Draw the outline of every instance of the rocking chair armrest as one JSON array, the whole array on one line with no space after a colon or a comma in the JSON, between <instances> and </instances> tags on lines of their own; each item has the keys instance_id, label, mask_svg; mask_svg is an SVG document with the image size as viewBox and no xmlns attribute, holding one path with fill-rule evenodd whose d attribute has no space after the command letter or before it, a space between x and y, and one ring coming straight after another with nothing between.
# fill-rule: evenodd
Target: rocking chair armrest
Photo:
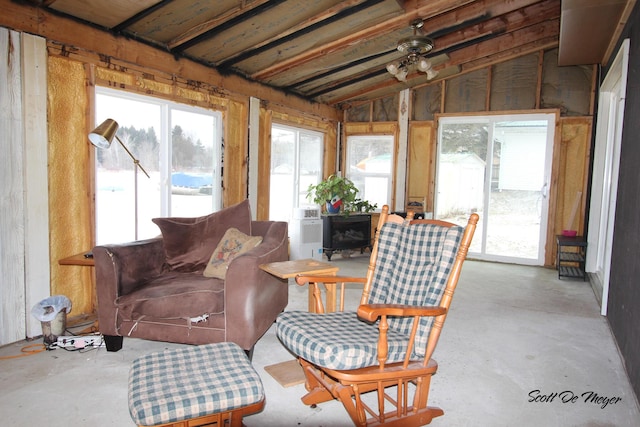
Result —
<instances>
[{"instance_id":1,"label":"rocking chair armrest","mask_svg":"<svg viewBox=\"0 0 640 427\"><path fill-rule=\"evenodd\" d=\"M361 277L333 276L334 275L297 275L295 278L296 283L299 285L304 285L311 282L312 283L365 283L367 278Z\"/></svg>"},{"instance_id":2,"label":"rocking chair armrest","mask_svg":"<svg viewBox=\"0 0 640 427\"><path fill-rule=\"evenodd\" d=\"M396 304L363 304L358 307L357 314L359 317L370 322L376 321L378 317L383 315L390 316L413 317L416 316L430 316L434 317L446 314L447 310L446 308L438 306L425 306L421 307Z\"/></svg>"}]
</instances>

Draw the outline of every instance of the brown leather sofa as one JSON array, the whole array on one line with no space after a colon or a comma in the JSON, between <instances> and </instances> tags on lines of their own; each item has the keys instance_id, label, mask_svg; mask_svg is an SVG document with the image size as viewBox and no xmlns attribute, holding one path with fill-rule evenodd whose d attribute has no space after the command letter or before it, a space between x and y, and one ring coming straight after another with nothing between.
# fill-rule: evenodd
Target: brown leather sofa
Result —
<instances>
[{"instance_id":1,"label":"brown leather sofa","mask_svg":"<svg viewBox=\"0 0 640 427\"><path fill-rule=\"evenodd\" d=\"M286 307L288 300L288 284L258 268L259 264L288 260L287 222L251 221L248 200L239 204L201 218L158 218L153 220L161 229L162 235L156 238L123 244L97 246L93 249L96 277L99 329L104 336L108 351L119 351L124 336L176 343L199 344L229 341L237 343L250 355L254 345ZM223 246L224 237L230 228L236 228L250 236L261 236L261 242L227 261L222 277L207 277L203 273L214 260L213 252Z\"/></svg>"}]
</instances>

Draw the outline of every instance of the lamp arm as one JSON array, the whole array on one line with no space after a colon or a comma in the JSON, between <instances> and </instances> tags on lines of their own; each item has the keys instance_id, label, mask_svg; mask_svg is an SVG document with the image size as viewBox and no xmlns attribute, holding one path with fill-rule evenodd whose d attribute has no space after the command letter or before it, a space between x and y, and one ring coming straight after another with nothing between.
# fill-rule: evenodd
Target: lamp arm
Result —
<instances>
[{"instance_id":1,"label":"lamp arm","mask_svg":"<svg viewBox=\"0 0 640 427\"><path fill-rule=\"evenodd\" d=\"M134 156L120 139L116 134L115 137L131 158L133 159L134 165L140 168L148 178L150 178L149 174L146 171L142 166L139 161L139 160L134 157Z\"/></svg>"}]
</instances>

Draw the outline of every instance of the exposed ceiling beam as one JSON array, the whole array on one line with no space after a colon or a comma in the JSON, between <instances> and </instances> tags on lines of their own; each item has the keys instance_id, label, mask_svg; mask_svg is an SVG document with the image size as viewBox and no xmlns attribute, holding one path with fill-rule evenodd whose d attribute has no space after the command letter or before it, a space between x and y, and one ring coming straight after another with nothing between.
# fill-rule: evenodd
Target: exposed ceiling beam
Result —
<instances>
[{"instance_id":1,"label":"exposed ceiling beam","mask_svg":"<svg viewBox=\"0 0 640 427\"><path fill-rule=\"evenodd\" d=\"M253 17L257 16L261 13L277 6L286 0L273 0L269 1L261 1L251 7L243 9L229 15L225 15L226 20L214 19L218 24L214 26L208 25L206 31L202 31L187 40L183 40L180 44L172 46L172 51L181 52L215 35L224 29L243 24Z\"/></svg>"},{"instance_id":2,"label":"exposed ceiling beam","mask_svg":"<svg viewBox=\"0 0 640 427\"><path fill-rule=\"evenodd\" d=\"M548 0L526 7L521 11L513 11L469 27L463 32L453 32L437 40L437 46L442 48L433 51L433 53L444 53L456 50L512 32L543 23L558 19L560 13L557 0ZM335 87L344 87L382 74L386 71L382 65L374 72L357 73L343 78L328 84L319 86L312 90L309 96L314 97L331 91ZM369 61L371 58L363 58L350 64L337 67L315 76L319 79L326 75L339 72L341 68L347 69L356 65L358 61ZM533 31L541 33L543 38L550 30L542 28ZM315 77L309 77L295 86L313 81ZM556 35L558 31L551 31Z\"/></svg>"},{"instance_id":3,"label":"exposed ceiling beam","mask_svg":"<svg viewBox=\"0 0 640 427\"><path fill-rule=\"evenodd\" d=\"M317 49L284 60L251 76L259 80L271 78L278 74L285 72L325 55L347 49L358 40L362 41L373 39L389 32L393 29L403 29L407 24L408 17L417 16L425 20L424 32L434 37L454 34L458 39L473 37L468 30L461 31L457 28L462 22L477 21L492 21L494 27L506 26L513 21L527 18L518 18L520 8L531 8L531 14L546 13L556 8L559 15L559 0L516 0L508 2L501 0L482 0L471 3L465 2L455 8L450 6L447 11L435 14L428 7L433 8L435 2L430 3L415 10L415 13L389 20L383 25L372 26L368 29L353 34ZM450 46L454 43L438 39L436 45L437 51L446 46ZM501 17L509 14L514 15L506 19Z\"/></svg>"},{"instance_id":4,"label":"exposed ceiling beam","mask_svg":"<svg viewBox=\"0 0 640 427\"><path fill-rule=\"evenodd\" d=\"M486 67L511 58L558 46L557 38L559 31L559 19L550 21L545 21L535 26L523 28L513 32L501 34L476 43L472 43L464 47L450 51L450 58L440 69L455 67L461 72L468 72L479 68ZM388 82L372 85L355 90L349 96L343 96L336 100L332 100L329 104L337 104L349 101L355 97L361 97L370 92L374 92L390 85L394 85L398 83L395 79L389 77ZM349 86L349 82L343 82L339 87L335 87L333 90ZM331 92L331 90L313 94L319 96ZM409 76L406 86L409 87L411 75ZM413 76L421 76L418 72ZM357 81L350 82L355 85Z\"/></svg>"},{"instance_id":5,"label":"exposed ceiling beam","mask_svg":"<svg viewBox=\"0 0 640 427\"><path fill-rule=\"evenodd\" d=\"M258 80L263 80L310 61L324 55L341 50L355 43L361 43L400 28L409 27L411 21L418 18L429 16L459 7L470 2L472 0L433 0L424 5L408 11L407 13L378 24L374 25L364 30L358 31L336 40L282 61L257 73L254 73L251 77Z\"/></svg>"},{"instance_id":6,"label":"exposed ceiling beam","mask_svg":"<svg viewBox=\"0 0 640 427\"><path fill-rule=\"evenodd\" d=\"M161 9L168 4L173 2L175 0L163 0L143 10L129 18L117 25L111 28L111 30L118 33L130 26L140 21L144 18L150 15L156 11Z\"/></svg>"},{"instance_id":7,"label":"exposed ceiling beam","mask_svg":"<svg viewBox=\"0 0 640 427\"><path fill-rule=\"evenodd\" d=\"M512 11L488 20L466 27L464 31L452 32L437 39L435 52L443 51L448 52L457 47L455 46L465 46L481 40L504 34L515 32L530 27L538 26L547 22L559 22L560 13L558 0L549 0L526 7L520 10ZM541 33L549 30L540 29Z\"/></svg>"},{"instance_id":8,"label":"exposed ceiling beam","mask_svg":"<svg viewBox=\"0 0 640 427\"><path fill-rule=\"evenodd\" d=\"M269 1L270 0L255 0L247 5L244 1L237 7L228 11L222 15L191 28L187 31L168 42L167 47L171 50L175 49L195 38L205 33L218 26L222 23L235 18L245 13L249 10L256 8Z\"/></svg>"},{"instance_id":9,"label":"exposed ceiling beam","mask_svg":"<svg viewBox=\"0 0 640 427\"><path fill-rule=\"evenodd\" d=\"M300 35L317 29L327 25L335 20L361 11L383 1L384 0L351 0L339 2L339 4L297 25L292 27L276 36L267 39L250 49L243 52L239 52L219 62L217 66L225 67L244 60L264 51L280 45Z\"/></svg>"}]
</instances>

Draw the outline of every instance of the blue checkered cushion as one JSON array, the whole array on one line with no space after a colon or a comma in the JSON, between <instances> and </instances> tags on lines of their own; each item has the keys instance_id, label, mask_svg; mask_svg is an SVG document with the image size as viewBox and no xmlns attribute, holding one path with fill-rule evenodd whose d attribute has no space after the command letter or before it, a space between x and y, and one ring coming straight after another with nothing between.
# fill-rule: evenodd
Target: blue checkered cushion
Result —
<instances>
[{"instance_id":1,"label":"blue checkered cushion","mask_svg":"<svg viewBox=\"0 0 640 427\"><path fill-rule=\"evenodd\" d=\"M264 399L264 392L261 380L244 352L237 344L225 342L170 350L148 354L134 361L130 371L128 395L130 415L136 424L146 426L175 422L231 410L259 402Z\"/></svg>"},{"instance_id":2,"label":"blue checkered cushion","mask_svg":"<svg viewBox=\"0 0 640 427\"><path fill-rule=\"evenodd\" d=\"M450 228L432 224L417 224L409 226L387 222L380 231L378 247L378 256L369 303L402 304L417 306L437 306L442 296L464 229L457 226ZM276 333L284 345L295 354L314 364L332 369L354 369L377 364L377 349L378 327L359 320L354 312L319 314L300 312L284 312L277 319ZM388 334L389 350L388 363L402 361L405 355L412 319L396 318L389 317L389 329ZM421 324L412 355L412 359L419 359L424 353L433 318L426 317L421 319Z\"/></svg>"},{"instance_id":3,"label":"blue checkered cushion","mask_svg":"<svg viewBox=\"0 0 640 427\"><path fill-rule=\"evenodd\" d=\"M378 330L375 326L359 320L355 312L337 312L325 314L318 314L300 311L290 311L281 313L277 320L277 334L284 346L298 356L317 365L333 369L353 369L376 364ZM402 360L407 344L406 336L394 332L389 329L389 352L391 357L390 362L397 361L398 357Z\"/></svg>"},{"instance_id":4,"label":"blue checkered cushion","mask_svg":"<svg viewBox=\"0 0 640 427\"><path fill-rule=\"evenodd\" d=\"M457 226L448 227L432 224L417 224L409 226L393 223L385 223L385 238L380 240L378 248L378 260L374 274L374 279L369 300L369 304L401 304L415 306L438 306L447 282L465 228ZM422 317L416 340L415 351L417 356L424 356L426 344L434 317ZM410 334L413 318L389 318L389 328L405 335Z\"/></svg>"}]
</instances>

